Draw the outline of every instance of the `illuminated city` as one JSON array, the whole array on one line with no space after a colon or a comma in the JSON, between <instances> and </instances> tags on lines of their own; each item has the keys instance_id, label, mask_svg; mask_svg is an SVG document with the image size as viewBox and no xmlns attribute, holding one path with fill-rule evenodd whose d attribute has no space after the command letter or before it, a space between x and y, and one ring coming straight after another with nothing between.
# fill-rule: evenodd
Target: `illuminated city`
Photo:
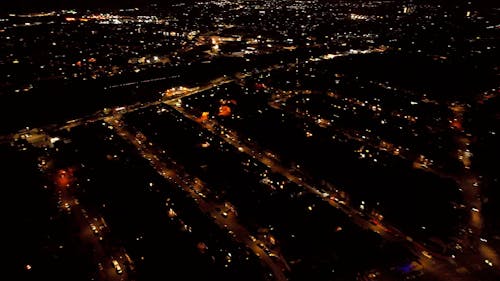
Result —
<instances>
[{"instance_id":1,"label":"illuminated city","mask_svg":"<svg viewBox=\"0 0 500 281\"><path fill-rule=\"evenodd\" d=\"M328 281L491 281L500 280L500 78L499 66L500 10L484 1L410 0L284 0L52 1L19 0L0 4L0 168L6 208L2 225L7 236L7 276L14 280L127 281L131 280Z\"/></svg>"}]
</instances>

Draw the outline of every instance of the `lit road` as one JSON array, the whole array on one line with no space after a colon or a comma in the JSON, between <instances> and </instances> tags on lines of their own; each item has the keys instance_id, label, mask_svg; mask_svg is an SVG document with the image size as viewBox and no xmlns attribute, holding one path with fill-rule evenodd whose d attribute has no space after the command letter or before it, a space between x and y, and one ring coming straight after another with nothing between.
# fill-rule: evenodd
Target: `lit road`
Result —
<instances>
[{"instance_id":1,"label":"lit road","mask_svg":"<svg viewBox=\"0 0 500 281\"><path fill-rule=\"evenodd\" d=\"M129 105L116 107L111 109L107 108L97 111L92 114L83 117L70 120L62 124L52 124L36 128L28 128L22 129L17 132L0 136L0 142L10 142L14 139L25 139L29 140L32 136L41 133L70 129L84 124L88 124L104 120L104 118L119 114L131 112L154 106L166 101L174 103L187 96L194 95L227 83L236 82L245 78L250 77L255 73L267 72L276 69L294 67L298 63L290 63L285 65L281 65L275 64L243 73L239 72L214 79L203 86L192 88L186 88L182 90L176 90L174 94L165 96L159 100L145 103L137 103ZM310 58L306 61L318 61L323 59L327 60L350 55L355 54L377 53L384 52L384 50L374 49L368 50L352 50L344 52L317 57Z\"/></svg>"},{"instance_id":2,"label":"lit road","mask_svg":"<svg viewBox=\"0 0 500 281\"><path fill-rule=\"evenodd\" d=\"M133 267L132 262L124 248L114 249L110 246L110 242L106 240L104 234L109 232L108 226L102 217L96 214L92 214L86 210L80 205L79 201L74 195L72 191L74 185L70 183L62 185L56 180L55 186L60 202L60 206L61 211L71 215L72 221L79 229L79 238L82 243L91 247L93 253L93 257L97 270L97 280L114 281L122 281L131 280L128 274L128 270L125 266L125 258L128 257L128 262L132 265L129 269ZM121 267L123 272L118 274L112 262L114 258ZM56 175L59 177L71 177L68 173L63 172Z\"/></svg>"},{"instance_id":3,"label":"lit road","mask_svg":"<svg viewBox=\"0 0 500 281\"><path fill-rule=\"evenodd\" d=\"M368 220L362 217L359 211L352 207L344 204L339 204L334 201L330 200L329 196L317 188L307 183L307 178L299 169L292 169L282 166L280 162L266 153L260 148L256 144L240 140L237 134L226 128L223 135L216 129L221 127L215 120L209 119L200 123L207 130L221 137L228 143L252 157L266 166L273 171L282 175L292 182L302 187L307 191L321 197L331 205L342 211L350 217L354 223L365 229L370 229L378 233L385 239L393 241L404 241L408 249L418 257L420 262L424 265L424 271L444 280L456 280L458 281L475 280L467 273L473 270L468 270L457 272L457 268L467 268L469 264L465 263L457 266L455 261L448 257L441 255L430 250L420 243L415 241L393 226L385 222L374 225ZM171 106L173 108L192 120L196 121L197 117L188 113L182 107L176 106ZM431 258L427 257L424 252L430 253Z\"/></svg>"},{"instance_id":4,"label":"lit road","mask_svg":"<svg viewBox=\"0 0 500 281\"><path fill-rule=\"evenodd\" d=\"M464 136L463 132L457 130L454 138L457 151L456 156L458 161L462 163L463 167L462 171L457 174L451 174L433 167L425 167L425 170L440 177L452 179L459 185L466 207L469 211L469 221L465 223L469 226L463 233L455 235L460 239L465 251L456 259L461 263L472 270L478 271L494 267L500 272L500 256L493 248L488 245L488 242L481 237L484 223L481 210L482 209L481 194L481 182L477 175L470 171L472 156L469 149L471 135ZM399 88L393 85L378 83L377 85L393 92L401 92L411 96L415 94L410 91ZM463 120L463 111L454 111L450 104L450 111L454 113L456 119ZM488 91L480 95L481 99L489 96ZM426 98L426 102L437 104L439 102ZM490 265L486 261L492 262Z\"/></svg>"},{"instance_id":5,"label":"lit road","mask_svg":"<svg viewBox=\"0 0 500 281\"><path fill-rule=\"evenodd\" d=\"M178 185L196 201L201 211L205 213L209 213L219 227L233 233L232 237L237 241L249 247L272 272L275 280L283 281L287 279L284 273L286 267L281 263L277 263L271 259L265 251L258 246L258 242L251 239L251 233L237 221L237 214L233 211L228 211L227 216L223 216L216 208L224 208L224 204L219 204L202 195L202 194L210 191L200 179L192 176L188 176L183 167L178 164L170 158L166 157L162 161L157 155L161 155L160 150L149 144L144 136L140 141L133 132L127 129L121 120L114 118L106 118L106 121L114 128L118 135L136 147L142 157L146 159L157 172L168 181Z\"/></svg>"},{"instance_id":6,"label":"lit road","mask_svg":"<svg viewBox=\"0 0 500 281\"><path fill-rule=\"evenodd\" d=\"M479 179L468 169L471 164L470 154L468 147L470 140L459 135L456 139L458 160L463 163L464 169L461 175L449 174L431 166L423 165L416 159L413 166L416 169L423 169L428 172L436 175L441 178L448 178L456 182L461 190L466 207L469 211L469 218L467 230L457 234L456 236L461 242L463 253L457 256L454 262L458 262L471 271L487 269L493 266L485 262L488 261L500 267L500 260L499 256L495 251L481 235L483 226L483 219L481 213L481 201ZM381 146L382 141L378 138L374 139L366 134L352 129L350 130L338 129L328 125L329 129L349 140L361 143L364 147L368 147L387 152L394 156L406 160L412 161L415 157L416 153L412 153L406 148L399 146L397 150L394 149L398 146L390 145L392 149L388 149L387 146ZM278 89L272 89L274 95L269 104L272 107L279 110L286 110L283 104L286 100L295 95L300 94L310 94L309 90L291 91L285 91ZM286 112L321 127L316 121L316 116L295 110ZM376 85L395 92L402 92L411 96L415 94L386 84L376 83ZM431 100L426 100L426 102L437 103Z\"/></svg>"}]
</instances>

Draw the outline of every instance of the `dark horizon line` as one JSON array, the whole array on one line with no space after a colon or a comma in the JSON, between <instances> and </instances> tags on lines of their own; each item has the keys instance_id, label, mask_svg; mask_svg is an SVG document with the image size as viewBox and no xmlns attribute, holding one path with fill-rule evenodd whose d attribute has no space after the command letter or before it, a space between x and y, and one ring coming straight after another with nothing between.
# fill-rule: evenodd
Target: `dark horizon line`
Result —
<instances>
[{"instance_id":1,"label":"dark horizon line","mask_svg":"<svg viewBox=\"0 0 500 281\"><path fill-rule=\"evenodd\" d=\"M52 9L77 9L122 8L143 7L149 4L155 3L161 6L172 3L196 1L198 0L169 0L165 1L159 0L110 0L106 1L98 0L51 0L50 3L40 0L19 0L9 1L0 1L0 13L21 12L27 12L40 11ZM466 5L467 1L443 0L413 0L414 3L423 3L428 2L444 4L455 6L462 4ZM498 8L499 5L495 5L495 1L485 0L470 1L472 5L479 8ZM350 0L354 2L363 1L361 0ZM323 0L326 1L340 1L338 0Z\"/></svg>"}]
</instances>

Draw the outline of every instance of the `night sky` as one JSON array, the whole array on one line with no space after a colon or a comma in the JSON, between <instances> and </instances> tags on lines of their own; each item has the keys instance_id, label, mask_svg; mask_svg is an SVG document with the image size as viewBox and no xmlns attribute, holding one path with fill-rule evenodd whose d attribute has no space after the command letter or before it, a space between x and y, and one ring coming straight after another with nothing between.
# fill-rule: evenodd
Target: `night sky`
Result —
<instances>
[{"instance_id":1,"label":"night sky","mask_svg":"<svg viewBox=\"0 0 500 281\"><path fill-rule=\"evenodd\" d=\"M0 0L0 13L4 12L19 11L26 11L57 8L104 8L123 7L142 6L142 5L155 2L165 6L169 5L176 2L187 2L193 0L165 0L161 1L157 0L14 0ZM471 3L476 6L491 7L496 7L500 6L499 1L491 0L472 0ZM451 5L458 5L469 1L443 0L416 0L413 2L424 2L429 1L434 3L439 1ZM326 1L338 1L336 0L323 0ZM363 1L361 0L352 0L355 1Z\"/></svg>"},{"instance_id":2,"label":"night sky","mask_svg":"<svg viewBox=\"0 0 500 281\"><path fill-rule=\"evenodd\" d=\"M12 11L31 10L53 8L75 8L116 7L139 6L146 4L153 1L147 0L18 0L14 1L8 0L2 0L0 3L0 9L3 11ZM170 3L178 0L170 0L161 2Z\"/></svg>"}]
</instances>

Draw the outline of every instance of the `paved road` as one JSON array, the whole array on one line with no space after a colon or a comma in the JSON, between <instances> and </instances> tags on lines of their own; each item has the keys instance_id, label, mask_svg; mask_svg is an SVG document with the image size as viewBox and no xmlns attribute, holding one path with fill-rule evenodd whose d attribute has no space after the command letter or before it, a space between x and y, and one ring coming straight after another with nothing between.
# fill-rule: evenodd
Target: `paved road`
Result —
<instances>
[{"instance_id":1,"label":"paved road","mask_svg":"<svg viewBox=\"0 0 500 281\"><path fill-rule=\"evenodd\" d=\"M83 244L90 245L93 251L93 257L98 272L97 275L98 280L109 281L123 281L132 280L128 274L128 270L125 265L128 254L124 248L114 249L109 244L110 242L105 239L104 233L109 231L107 226L102 216L87 211L80 205L79 201L75 196L73 190L74 184L60 185L57 180L55 185L60 201L60 207L62 211L71 214L72 221L78 228L80 232L79 237ZM113 258L117 261L121 267L123 272L118 274L112 262ZM64 170L56 175L59 177L71 177Z\"/></svg>"},{"instance_id":2,"label":"paved road","mask_svg":"<svg viewBox=\"0 0 500 281\"><path fill-rule=\"evenodd\" d=\"M442 280L473 281L473 277L465 272L457 272L458 267L448 258L432 251L417 241L415 241L401 231L386 222L380 224L376 227L368 220L361 217L359 211L350 206L339 204L330 200L323 191L308 183L307 178L304 173L297 169L292 170L282 165L276 158L268 156L262 149L255 144L245 141L240 140L237 134L226 128L224 129L225 134L221 135L217 130L220 126L215 120L210 119L201 123L204 128L222 138L237 149L246 153L266 166L273 171L282 175L292 182L302 187L307 191L321 197L333 206L344 212L351 218L353 222L363 228L370 229L379 233L385 239L393 241L405 241L405 244L410 251L420 258L420 262L424 265L424 270L429 273L438 277ZM175 106L174 103L168 102L168 104L188 118L195 121L197 120L196 116L190 114L181 107ZM428 258L424 252L430 253L434 258Z\"/></svg>"},{"instance_id":3,"label":"paved road","mask_svg":"<svg viewBox=\"0 0 500 281\"><path fill-rule=\"evenodd\" d=\"M471 172L465 168L461 175L450 174L433 167L425 167L417 164L413 166L417 169L423 169L442 178L448 178L456 182L462 191L464 201L470 214L469 218L467 231L459 233L456 236L461 243L464 251L457 258L459 264L470 271L475 271L495 266L500 269L500 260L499 256L493 248L489 246L487 241L482 239L481 235L483 226L483 219L481 213L481 207L482 205L480 193L479 179ZM400 147L396 153L380 146L380 139L373 139L361 132L354 130L349 131L337 129L330 127L330 129L350 140L361 143L366 146L391 153L394 157L398 157L404 160L414 161L416 153L410 153L408 149ZM272 107L281 110L286 110L282 104L284 102L291 97L298 94L307 94L311 92L306 90L296 91L285 91L278 89L271 89L275 94L269 104ZM470 142L467 137L457 136L456 140L458 151L463 153L457 153L458 160L464 162L464 167L470 166L470 157L468 153L468 146ZM288 112L297 117L308 121L313 124L316 124L314 116L310 116L306 113L297 111ZM409 96L413 96L416 94L385 84L374 84L388 90L399 92L403 92ZM486 264L486 261L490 261L493 265ZM429 100L426 102L436 103L435 101ZM439 255L437 252L433 255Z\"/></svg>"},{"instance_id":4,"label":"paved road","mask_svg":"<svg viewBox=\"0 0 500 281\"><path fill-rule=\"evenodd\" d=\"M223 216L216 208L223 209L226 204L219 204L199 194L209 189L199 178L189 176L180 165L168 158L162 160L156 155L160 155L160 150L149 144L150 142L142 136L142 140L137 139L136 134L127 129L123 122L115 118L106 118L106 121L114 128L118 135L136 147L142 157L146 159L156 171L168 181L177 184L197 202L200 209L205 213L209 213L219 227L228 231L232 231L235 240L248 246L272 272L275 280L283 281L287 279L283 272L287 269L281 264L274 262L263 249L258 246L259 241L253 241L251 238L251 233L237 221L237 216L235 212L229 211L227 216Z\"/></svg>"}]
</instances>

